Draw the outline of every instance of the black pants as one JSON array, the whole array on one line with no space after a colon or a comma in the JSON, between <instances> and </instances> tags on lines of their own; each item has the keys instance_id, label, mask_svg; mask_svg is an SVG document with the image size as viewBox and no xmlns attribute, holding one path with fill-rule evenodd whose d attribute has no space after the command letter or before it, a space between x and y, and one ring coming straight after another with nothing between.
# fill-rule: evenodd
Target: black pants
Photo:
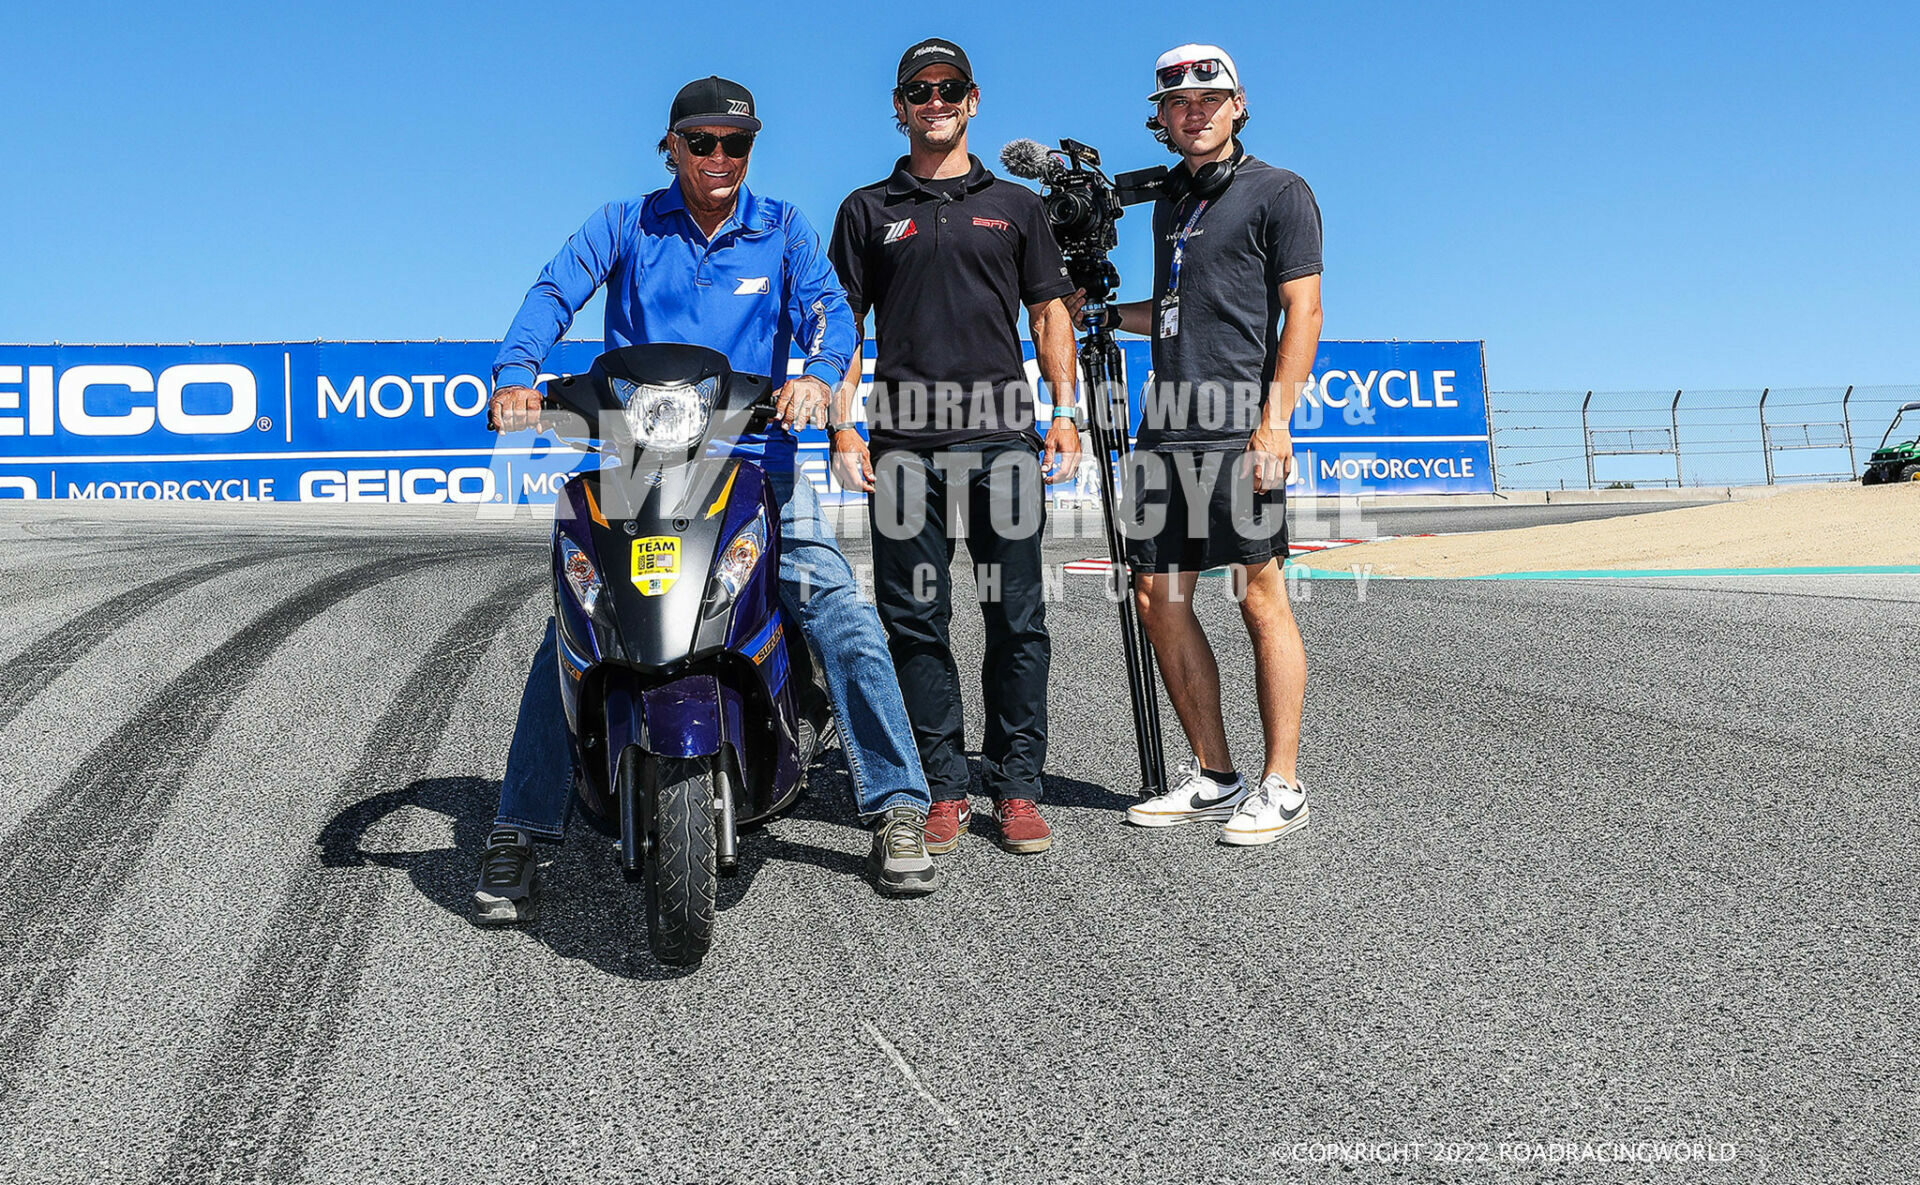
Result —
<instances>
[{"instance_id":1,"label":"black pants","mask_svg":"<svg viewBox=\"0 0 1920 1185\"><path fill-rule=\"evenodd\" d=\"M875 464L875 492L869 503L873 537L875 598L934 801L963 799L970 789L959 673L949 645L952 593L951 568L957 539L964 535L978 585L986 645L981 677L984 724L982 790L996 799L1039 799L1046 754L1046 696L1051 653L1043 601L1042 552L1045 497L1034 449L1022 443L997 442L931 454L899 449L882 455Z\"/></svg>"}]
</instances>

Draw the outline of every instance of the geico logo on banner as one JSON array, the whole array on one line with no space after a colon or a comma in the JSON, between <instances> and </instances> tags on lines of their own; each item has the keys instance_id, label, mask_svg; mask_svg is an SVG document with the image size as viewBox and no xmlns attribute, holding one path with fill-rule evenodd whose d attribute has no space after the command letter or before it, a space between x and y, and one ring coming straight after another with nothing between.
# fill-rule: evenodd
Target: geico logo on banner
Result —
<instances>
[{"instance_id":1,"label":"geico logo on banner","mask_svg":"<svg viewBox=\"0 0 1920 1185\"><path fill-rule=\"evenodd\" d=\"M123 364L91 364L71 367L59 373L57 385L53 366L0 366L0 436L52 436L56 419L61 429L73 435L92 437L142 436L157 425L164 431L180 435L230 435L255 427L258 406L256 377L247 367L230 363L193 363L170 366L156 376L142 366ZM215 386L227 388L226 410L212 412L188 412L185 406L185 391L192 386ZM133 398L123 410L112 412L89 409L88 394L96 388L121 388L133 396L152 395L150 403ZM25 415L4 413L21 411L21 382L25 384Z\"/></svg>"},{"instance_id":2,"label":"geico logo on banner","mask_svg":"<svg viewBox=\"0 0 1920 1185\"><path fill-rule=\"evenodd\" d=\"M482 503L496 500L495 476L489 467L468 467L449 470L422 468L375 470L310 470L300 475L299 500L324 502L433 504L438 503Z\"/></svg>"}]
</instances>

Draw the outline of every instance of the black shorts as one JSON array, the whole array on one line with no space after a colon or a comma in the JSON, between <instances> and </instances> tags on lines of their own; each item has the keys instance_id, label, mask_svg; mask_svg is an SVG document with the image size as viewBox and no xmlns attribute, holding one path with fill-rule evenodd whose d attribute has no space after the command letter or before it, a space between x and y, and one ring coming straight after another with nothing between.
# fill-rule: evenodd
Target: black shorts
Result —
<instances>
[{"instance_id":1,"label":"black shorts","mask_svg":"<svg viewBox=\"0 0 1920 1185\"><path fill-rule=\"evenodd\" d=\"M1254 491L1249 459L1242 449L1225 450L1135 452L1123 471L1122 521L1129 567L1140 572L1199 571L1234 564L1256 566L1288 554L1284 487L1262 493Z\"/></svg>"}]
</instances>

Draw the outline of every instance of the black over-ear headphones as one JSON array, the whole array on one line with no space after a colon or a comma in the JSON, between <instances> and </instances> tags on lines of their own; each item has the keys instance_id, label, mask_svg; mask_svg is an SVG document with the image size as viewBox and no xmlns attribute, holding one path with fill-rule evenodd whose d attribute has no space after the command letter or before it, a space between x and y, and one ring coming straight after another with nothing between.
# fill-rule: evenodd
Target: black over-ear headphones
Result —
<instances>
[{"instance_id":1,"label":"black over-ear headphones","mask_svg":"<svg viewBox=\"0 0 1920 1185\"><path fill-rule=\"evenodd\" d=\"M1236 140L1234 154L1227 160L1207 163L1196 172L1181 166L1172 167L1160 182L1161 191L1177 202L1191 196L1208 201L1217 198L1227 190L1246 155L1244 147Z\"/></svg>"}]
</instances>

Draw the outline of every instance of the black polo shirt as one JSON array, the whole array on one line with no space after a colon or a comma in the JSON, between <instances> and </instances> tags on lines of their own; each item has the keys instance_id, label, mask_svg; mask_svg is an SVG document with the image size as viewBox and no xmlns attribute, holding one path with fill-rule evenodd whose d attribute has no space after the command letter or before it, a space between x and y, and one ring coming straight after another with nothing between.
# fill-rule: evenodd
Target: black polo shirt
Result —
<instances>
[{"instance_id":1,"label":"black polo shirt","mask_svg":"<svg viewBox=\"0 0 1920 1185\"><path fill-rule=\"evenodd\" d=\"M971 170L963 177L933 181L913 177L902 157L888 179L856 190L841 203L829 252L858 322L875 309L876 368L868 416L874 448L940 449L961 443L1033 437L1034 401L1025 377L1018 327L1020 310L1074 291L1036 192L999 178L970 156Z\"/></svg>"},{"instance_id":2,"label":"black polo shirt","mask_svg":"<svg viewBox=\"0 0 1920 1185\"><path fill-rule=\"evenodd\" d=\"M1154 206L1155 265L1152 354L1156 391L1148 398L1137 445L1142 448L1243 449L1254 428L1278 359L1281 284L1322 270L1322 221L1317 202L1307 183L1295 173L1246 156L1228 189L1202 209L1187 242L1181 271L1179 332L1172 338L1162 337L1161 301L1169 290L1173 247L1199 204L1192 196L1176 202L1162 195Z\"/></svg>"}]
</instances>

